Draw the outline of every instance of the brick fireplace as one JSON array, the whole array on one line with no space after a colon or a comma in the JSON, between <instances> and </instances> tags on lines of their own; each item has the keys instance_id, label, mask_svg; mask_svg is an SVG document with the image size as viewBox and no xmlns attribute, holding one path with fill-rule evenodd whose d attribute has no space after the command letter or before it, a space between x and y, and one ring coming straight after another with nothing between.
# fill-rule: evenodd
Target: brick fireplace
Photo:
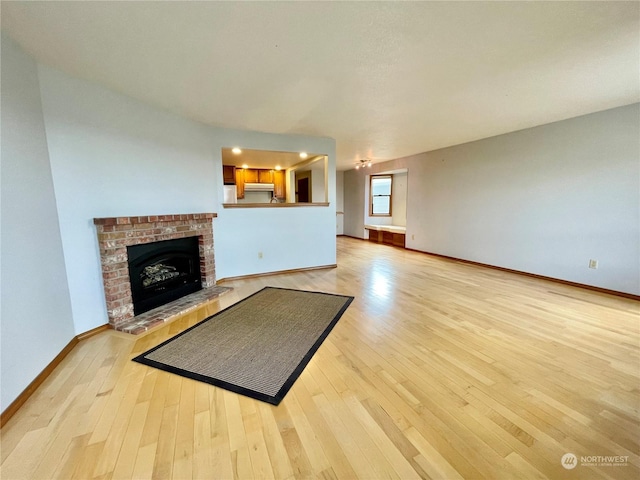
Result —
<instances>
[{"instance_id":1,"label":"brick fireplace","mask_svg":"<svg viewBox=\"0 0 640 480\"><path fill-rule=\"evenodd\" d=\"M99 218L93 218L97 231L109 325L117 329L134 318L133 302L129 275L127 246L196 236L198 238L202 289L206 289L215 285L215 271L213 233L213 219L217 215L213 213Z\"/></svg>"}]
</instances>

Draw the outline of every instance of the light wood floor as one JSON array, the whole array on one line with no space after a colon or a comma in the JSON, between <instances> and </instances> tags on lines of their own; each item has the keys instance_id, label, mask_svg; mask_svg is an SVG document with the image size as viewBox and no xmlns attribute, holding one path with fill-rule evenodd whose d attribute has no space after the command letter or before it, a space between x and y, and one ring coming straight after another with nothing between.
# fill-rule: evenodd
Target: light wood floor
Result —
<instances>
[{"instance_id":1,"label":"light wood floor","mask_svg":"<svg viewBox=\"0 0 640 480\"><path fill-rule=\"evenodd\" d=\"M640 322L639 302L348 238L338 238L338 268L230 282L235 289L206 309L141 337L108 331L81 342L1 431L2 479L251 478L386 478L507 479L530 478L640 478L639 420ZM224 390L131 362L131 358L209 315L268 285L350 294L356 298L282 402L277 408ZM569 452L578 456L626 455L627 463L620 466L583 466L568 471L561 466L561 456Z\"/></svg>"}]
</instances>

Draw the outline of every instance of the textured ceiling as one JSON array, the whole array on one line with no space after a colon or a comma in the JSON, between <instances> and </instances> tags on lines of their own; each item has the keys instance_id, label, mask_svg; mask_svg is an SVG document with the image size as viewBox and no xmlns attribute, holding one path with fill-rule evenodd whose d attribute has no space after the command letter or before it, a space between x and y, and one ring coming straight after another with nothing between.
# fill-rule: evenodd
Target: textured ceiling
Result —
<instances>
[{"instance_id":1,"label":"textured ceiling","mask_svg":"<svg viewBox=\"0 0 640 480\"><path fill-rule=\"evenodd\" d=\"M8 2L2 1L2 30L41 62L183 116L215 126L271 132L323 136L336 138L338 169L351 168L357 159L387 160L640 101L640 4L636 2Z\"/></svg>"}]
</instances>

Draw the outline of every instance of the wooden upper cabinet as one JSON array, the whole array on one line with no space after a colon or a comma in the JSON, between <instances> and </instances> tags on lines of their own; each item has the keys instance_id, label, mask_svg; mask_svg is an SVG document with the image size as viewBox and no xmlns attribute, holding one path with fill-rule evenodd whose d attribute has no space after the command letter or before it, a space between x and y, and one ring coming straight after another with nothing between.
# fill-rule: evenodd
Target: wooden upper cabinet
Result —
<instances>
[{"instance_id":1,"label":"wooden upper cabinet","mask_svg":"<svg viewBox=\"0 0 640 480\"><path fill-rule=\"evenodd\" d=\"M223 165L223 181L225 185L232 185L236 183L236 167L231 165Z\"/></svg>"},{"instance_id":2,"label":"wooden upper cabinet","mask_svg":"<svg viewBox=\"0 0 640 480\"><path fill-rule=\"evenodd\" d=\"M272 172L271 170L267 170L262 169L258 170L258 183L273 183L273 179Z\"/></svg>"},{"instance_id":3,"label":"wooden upper cabinet","mask_svg":"<svg viewBox=\"0 0 640 480\"><path fill-rule=\"evenodd\" d=\"M234 182L236 185L237 198L242 199L245 197L244 192L245 183L275 183L275 190L274 195L278 198L284 199L286 195L285 192L284 171L275 171L264 169L250 169L234 168ZM227 178L225 174L225 179L224 183L227 184Z\"/></svg>"},{"instance_id":4,"label":"wooden upper cabinet","mask_svg":"<svg viewBox=\"0 0 640 480\"><path fill-rule=\"evenodd\" d=\"M244 197L244 183L245 171L239 168L235 170L236 195L237 194L237 199L243 199Z\"/></svg>"},{"instance_id":5,"label":"wooden upper cabinet","mask_svg":"<svg viewBox=\"0 0 640 480\"><path fill-rule=\"evenodd\" d=\"M243 172L243 178L245 183L273 183L273 179L272 170L266 169L254 169L249 168L245 169L236 169Z\"/></svg>"},{"instance_id":6,"label":"wooden upper cabinet","mask_svg":"<svg viewBox=\"0 0 640 480\"><path fill-rule=\"evenodd\" d=\"M277 171L273 171L274 196L279 199L285 199L286 197L285 171L279 170L281 171L275 170Z\"/></svg>"},{"instance_id":7,"label":"wooden upper cabinet","mask_svg":"<svg viewBox=\"0 0 640 480\"><path fill-rule=\"evenodd\" d=\"M247 183L258 183L258 170L254 169L243 169L244 177L244 182Z\"/></svg>"}]
</instances>

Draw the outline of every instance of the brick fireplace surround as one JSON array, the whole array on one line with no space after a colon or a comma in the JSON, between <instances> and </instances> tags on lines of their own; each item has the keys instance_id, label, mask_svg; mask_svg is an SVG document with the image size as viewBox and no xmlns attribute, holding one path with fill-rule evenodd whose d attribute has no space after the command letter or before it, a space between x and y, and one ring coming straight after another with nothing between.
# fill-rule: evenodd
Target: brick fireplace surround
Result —
<instances>
[{"instance_id":1,"label":"brick fireplace surround","mask_svg":"<svg viewBox=\"0 0 640 480\"><path fill-rule=\"evenodd\" d=\"M209 293L214 293L214 298L227 289L223 287L215 287L215 271L213 233L213 224L214 212L193 214L99 218L93 218L97 231L109 324L117 330L137 333L165 320L155 312L163 306L134 318L128 264L127 246L188 237L197 236L199 241L200 265L203 291L206 295L199 295L205 300L212 297ZM180 307L184 307L185 303L179 299L174 302ZM145 321L131 322L143 316Z\"/></svg>"}]
</instances>

